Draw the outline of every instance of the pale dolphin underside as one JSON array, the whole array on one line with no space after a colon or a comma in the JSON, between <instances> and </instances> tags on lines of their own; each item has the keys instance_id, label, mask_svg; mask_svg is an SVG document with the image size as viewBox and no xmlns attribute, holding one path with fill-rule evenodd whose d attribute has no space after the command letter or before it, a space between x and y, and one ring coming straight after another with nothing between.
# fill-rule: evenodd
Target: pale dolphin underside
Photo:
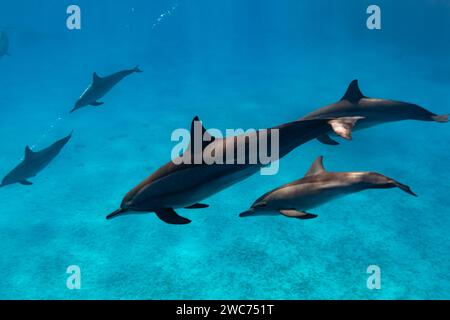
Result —
<instances>
[{"instance_id":1,"label":"pale dolphin underside","mask_svg":"<svg viewBox=\"0 0 450 320\"><path fill-rule=\"evenodd\" d=\"M240 217L256 216L261 215L283 215L287 217L302 219L309 219L317 217L317 215L307 212L307 210L317 207L334 199L365 190L370 189L375 189L398 188L414 196L417 196L409 187L393 179L378 173L372 172L327 172L323 165L323 157L319 156L304 177L291 183L286 184L266 193L255 201L252 205L250 209L240 214Z\"/></svg>"},{"instance_id":2,"label":"pale dolphin underside","mask_svg":"<svg viewBox=\"0 0 450 320\"><path fill-rule=\"evenodd\" d=\"M201 164L175 164L177 159L166 164L130 191L124 198L119 209L107 216L108 219L127 214L138 213L155 212L160 219L171 224L186 224L192 221L180 216L173 210L177 208L198 208L207 207L201 201L254 174L265 165L260 162L251 165L247 160L244 164L235 163L231 164L208 164L210 159L203 154L203 160ZM299 146L327 132L332 128L339 135L347 139L351 139L351 129L360 117L350 118L302 120L288 123L268 129L268 141L270 141L272 129L276 129L279 134L279 159L280 159ZM208 142L203 144L200 149L202 153L207 148L225 156L227 148L235 148L237 140L244 138L246 151L251 137L260 138L263 131L259 130L244 136L232 136L221 139L210 137ZM194 158L195 142L191 133L191 143L186 152L190 153L188 157ZM199 120L196 116L191 125L191 132ZM207 133L203 126L202 131Z\"/></svg>"},{"instance_id":3,"label":"pale dolphin underside","mask_svg":"<svg viewBox=\"0 0 450 320\"><path fill-rule=\"evenodd\" d=\"M329 105L314 111L306 115L301 119L315 119L335 117L343 117L360 116L364 117L353 130L358 130L374 126L379 124L397 121L408 120L430 121L441 122L448 122L448 115L437 115L415 104L404 102L385 99L371 98L365 96L361 91L358 85L358 80L353 80L350 84L346 92L340 101ZM330 145L340 144L331 138L327 133L317 138L320 142Z\"/></svg>"},{"instance_id":4,"label":"pale dolphin underside","mask_svg":"<svg viewBox=\"0 0 450 320\"><path fill-rule=\"evenodd\" d=\"M57 141L48 147L36 152L31 150L28 145L25 149L25 154L23 160L9 173L3 179L0 187L17 183L24 185L33 185L28 179L35 176L51 163L52 160L60 153L64 146L68 143L72 136L73 131L67 136Z\"/></svg>"}]
</instances>

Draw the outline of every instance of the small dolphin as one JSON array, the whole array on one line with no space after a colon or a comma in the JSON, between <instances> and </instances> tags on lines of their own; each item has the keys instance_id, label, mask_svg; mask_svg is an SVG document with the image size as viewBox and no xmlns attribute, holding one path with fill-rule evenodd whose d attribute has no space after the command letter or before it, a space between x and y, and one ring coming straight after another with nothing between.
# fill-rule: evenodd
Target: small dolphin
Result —
<instances>
[{"instance_id":1,"label":"small dolphin","mask_svg":"<svg viewBox=\"0 0 450 320\"><path fill-rule=\"evenodd\" d=\"M142 213L155 212L160 219L169 224L186 224L192 221L180 216L173 210L177 208L184 208L191 209L204 208L208 206L199 202L230 186L247 178L261 169L264 165L259 161L253 164L239 164L236 160L231 164L210 163L211 155L203 153L205 149L214 150L216 154L227 155L226 150L236 147L236 142L239 137L245 141L245 147L247 151L249 142L253 138L260 139L261 130L241 136L230 136L222 139L209 136L206 142L199 148L203 155L204 162L200 164L177 163L178 158L166 164L126 194L122 201L120 208L107 216L107 219L133 213ZM351 139L351 129L359 117L352 118L324 119L295 121L272 128L268 130L269 140L272 129L278 129L279 135L279 151L278 160L283 157L299 146L329 131L330 126L339 135L347 139ZM191 123L191 138L190 147L186 151L188 156L195 157L195 148L194 127L202 122L196 116ZM209 135L203 125L201 129L204 134Z\"/></svg>"},{"instance_id":2,"label":"small dolphin","mask_svg":"<svg viewBox=\"0 0 450 320\"><path fill-rule=\"evenodd\" d=\"M88 106L100 106L104 104L103 102L99 102L98 99L102 98L105 94L109 92L112 88L124 78L129 75L133 73L140 73L142 72L137 65L134 69L120 71L113 74L105 77L101 77L96 74L98 73L93 73L93 81L91 85L86 89L76 103L74 107L70 112L71 113L80 108Z\"/></svg>"},{"instance_id":3,"label":"small dolphin","mask_svg":"<svg viewBox=\"0 0 450 320\"><path fill-rule=\"evenodd\" d=\"M28 181L28 179L37 175L41 171L59 154L62 149L68 142L71 139L73 132L66 137L62 139L57 141L50 146L40 151L36 152L32 151L28 145L25 149L25 154L24 158L21 163L14 168L10 173L6 175L1 184L0 187L3 187L10 184L19 183L23 185L32 185L32 182Z\"/></svg>"},{"instance_id":4,"label":"small dolphin","mask_svg":"<svg viewBox=\"0 0 450 320\"><path fill-rule=\"evenodd\" d=\"M6 32L2 31L0 31L0 58L5 55L9 56L10 55L8 49L9 51L9 40Z\"/></svg>"},{"instance_id":5,"label":"small dolphin","mask_svg":"<svg viewBox=\"0 0 450 320\"><path fill-rule=\"evenodd\" d=\"M305 211L317 207L336 198L369 189L384 189L397 187L411 195L416 196L409 187L381 174L372 172L327 172L323 166L323 157L319 156L314 162L309 170L303 178L284 185L265 194L255 201L252 205L250 209L240 214L240 217L254 216L259 215L277 215L281 213L283 216L304 219L310 219L318 216Z\"/></svg>"},{"instance_id":6,"label":"small dolphin","mask_svg":"<svg viewBox=\"0 0 450 320\"><path fill-rule=\"evenodd\" d=\"M358 85L358 80L353 80L350 84L345 94L340 101L319 109L306 115L301 119L315 119L335 117L349 117L357 115L364 117L353 130L363 129L384 123L405 120L414 120L427 121L444 122L448 122L448 115L437 115L415 104L404 102L374 98L370 98L363 95ZM327 133L318 138L320 142L330 145L340 144L331 138Z\"/></svg>"}]
</instances>

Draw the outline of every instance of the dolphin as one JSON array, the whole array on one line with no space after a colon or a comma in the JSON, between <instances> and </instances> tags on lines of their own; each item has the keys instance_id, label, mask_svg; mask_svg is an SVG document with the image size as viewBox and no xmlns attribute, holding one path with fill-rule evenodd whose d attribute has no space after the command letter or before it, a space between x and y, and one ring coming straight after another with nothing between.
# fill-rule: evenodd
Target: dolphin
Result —
<instances>
[{"instance_id":1,"label":"dolphin","mask_svg":"<svg viewBox=\"0 0 450 320\"><path fill-rule=\"evenodd\" d=\"M357 130L371 127L380 124L390 122L406 120L413 120L442 122L448 122L448 115L437 115L415 104L404 102L375 98L366 97L361 91L358 84L358 80L353 80L341 100L312 112L303 117L302 120L311 119L315 119L335 117L349 117L357 115L364 117L353 130ZM340 144L331 138L327 133L317 138L320 142L330 145Z\"/></svg>"},{"instance_id":2,"label":"dolphin","mask_svg":"<svg viewBox=\"0 0 450 320\"><path fill-rule=\"evenodd\" d=\"M5 176L1 183L0 187L17 183L24 185L33 185L28 179L35 176L46 167L47 167L52 160L56 157L71 138L73 133L73 132L67 136L57 141L50 146L40 151L35 152L31 150L29 146L26 146L24 158L20 164L15 167L12 171Z\"/></svg>"},{"instance_id":3,"label":"dolphin","mask_svg":"<svg viewBox=\"0 0 450 320\"><path fill-rule=\"evenodd\" d=\"M250 209L240 214L240 217L263 215L276 215L281 214L287 217L302 219L309 219L317 217L317 215L305 211L317 207L336 198L369 189L384 189L397 187L409 194L416 196L416 194L407 186L393 179L378 173L372 172L327 172L323 165L323 157L319 156L314 162L309 170L303 178L279 187L265 194L256 200L252 205Z\"/></svg>"},{"instance_id":4,"label":"dolphin","mask_svg":"<svg viewBox=\"0 0 450 320\"><path fill-rule=\"evenodd\" d=\"M8 49L9 51L9 39L6 32L2 31L0 31L0 58L5 55L9 56L10 55Z\"/></svg>"},{"instance_id":5,"label":"dolphin","mask_svg":"<svg viewBox=\"0 0 450 320\"><path fill-rule=\"evenodd\" d=\"M234 158L234 162L225 164L211 163L212 151L210 155L205 150L214 150L214 154L226 155L227 150L237 150L238 141L243 141L247 151L251 138L259 140L263 137L263 132L268 132L267 137L271 140L273 129L277 129L279 148L278 159L283 157L299 146L329 131L330 126L339 135L346 139L351 139L351 129L360 118L356 117L332 119L301 120L283 124L264 131L260 130L242 135L219 138L211 137L197 116L191 122L191 139L190 144L182 158L192 159L198 155L197 145L203 157L203 161L197 165L184 162L179 163L180 157L176 158L164 165L126 194L122 201L119 209L108 215L107 219L134 213L143 213L154 212L163 221L170 224L186 224L192 222L188 219L180 216L173 210L178 208L197 209L209 206L199 202L238 182L243 180L257 172L265 165L259 160L252 164L248 160L241 164ZM196 143L194 135L196 126L200 126L203 134L208 142L203 142L201 146ZM235 157L238 153L234 152Z\"/></svg>"},{"instance_id":6,"label":"dolphin","mask_svg":"<svg viewBox=\"0 0 450 320\"><path fill-rule=\"evenodd\" d=\"M93 80L91 85L86 89L78 100L73 108L69 113L73 113L74 111L87 106L100 106L104 104L103 102L99 102L98 99L102 98L108 92L125 77L133 73L140 73L142 72L137 65L135 68L129 70L125 70L117 72L111 75L105 77L101 77L96 73L93 74Z\"/></svg>"}]
</instances>

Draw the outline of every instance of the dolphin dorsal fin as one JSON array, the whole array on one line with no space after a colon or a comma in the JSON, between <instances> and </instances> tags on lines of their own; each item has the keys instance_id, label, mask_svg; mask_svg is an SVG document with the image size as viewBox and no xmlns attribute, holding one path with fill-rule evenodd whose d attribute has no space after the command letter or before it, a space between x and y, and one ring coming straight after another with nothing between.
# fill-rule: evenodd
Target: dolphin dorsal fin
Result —
<instances>
[{"instance_id":1,"label":"dolphin dorsal fin","mask_svg":"<svg viewBox=\"0 0 450 320\"><path fill-rule=\"evenodd\" d=\"M101 81L102 78L95 72L93 74L93 83L97 83L97 82Z\"/></svg>"},{"instance_id":2,"label":"dolphin dorsal fin","mask_svg":"<svg viewBox=\"0 0 450 320\"><path fill-rule=\"evenodd\" d=\"M199 124L201 126L202 144L202 151L211 143L215 140L215 137L211 136L203 125L201 120L200 120L198 116L197 116L192 120L191 127L191 133L189 149L194 145L196 138L195 134L196 134L195 128L196 129ZM194 150L192 150L192 153L194 153Z\"/></svg>"},{"instance_id":3,"label":"dolphin dorsal fin","mask_svg":"<svg viewBox=\"0 0 450 320\"><path fill-rule=\"evenodd\" d=\"M25 158L23 159L28 159L33 156L34 153L29 146L26 146L25 151Z\"/></svg>"},{"instance_id":4,"label":"dolphin dorsal fin","mask_svg":"<svg viewBox=\"0 0 450 320\"><path fill-rule=\"evenodd\" d=\"M309 170L308 171L305 176L309 176L318 174L326 172L326 171L323 165L323 156L319 156L313 163Z\"/></svg>"},{"instance_id":5,"label":"dolphin dorsal fin","mask_svg":"<svg viewBox=\"0 0 450 320\"><path fill-rule=\"evenodd\" d=\"M346 92L342 98L341 100L347 100L351 102L356 102L365 97L362 93L359 87L357 78L350 83Z\"/></svg>"}]
</instances>

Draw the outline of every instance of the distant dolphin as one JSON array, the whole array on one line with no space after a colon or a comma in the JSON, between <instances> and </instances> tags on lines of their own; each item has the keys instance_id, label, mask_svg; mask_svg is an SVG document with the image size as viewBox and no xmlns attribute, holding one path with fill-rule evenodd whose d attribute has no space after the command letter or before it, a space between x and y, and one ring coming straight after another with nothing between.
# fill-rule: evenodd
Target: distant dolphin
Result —
<instances>
[{"instance_id":1,"label":"distant dolphin","mask_svg":"<svg viewBox=\"0 0 450 320\"><path fill-rule=\"evenodd\" d=\"M81 96L76 103L74 107L70 112L71 113L78 109L88 106L99 106L105 103L97 101L101 98L107 93L118 83L124 78L129 75L133 73L138 73L142 72L137 65L134 69L120 71L113 74L105 77L101 77L96 74L98 73L93 73L93 81L91 85L87 88Z\"/></svg>"},{"instance_id":2,"label":"distant dolphin","mask_svg":"<svg viewBox=\"0 0 450 320\"><path fill-rule=\"evenodd\" d=\"M8 49L9 51L9 40L6 32L2 31L0 31L0 58L5 55L9 56L10 55Z\"/></svg>"},{"instance_id":3,"label":"distant dolphin","mask_svg":"<svg viewBox=\"0 0 450 320\"><path fill-rule=\"evenodd\" d=\"M345 94L340 101L324 107L310 113L302 118L303 120L308 119L316 119L334 117L348 117L357 115L364 117L353 130L357 130L366 128L380 124L389 122L405 120L419 120L423 121L448 122L448 115L437 115L415 104L397 101L374 98L370 98L363 95L358 85L358 80L353 80L350 84ZM340 144L331 138L326 133L317 139L324 144L335 145Z\"/></svg>"},{"instance_id":4,"label":"distant dolphin","mask_svg":"<svg viewBox=\"0 0 450 320\"><path fill-rule=\"evenodd\" d=\"M20 164L13 169L10 173L6 175L1 184L0 187L3 187L10 184L19 183L23 185L29 185L33 184L28 179L35 176L47 166L60 152L64 146L65 146L72 136L73 131L71 134L64 138L56 142L50 146L40 151L36 152L32 151L28 145L25 149L25 154L24 158Z\"/></svg>"},{"instance_id":5,"label":"distant dolphin","mask_svg":"<svg viewBox=\"0 0 450 320\"><path fill-rule=\"evenodd\" d=\"M276 215L281 214L288 217L303 219L310 219L318 216L305 211L317 207L336 198L369 189L381 189L397 187L410 194L416 196L408 186L402 184L395 180L378 173L370 172L326 172L323 166L323 157L319 156L304 177L291 183L286 184L267 193L262 196L254 202L250 209L240 214L241 217L260 215Z\"/></svg>"},{"instance_id":6,"label":"distant dolphin","mask_svg":"<svg viewBox=\"0 0 450 320\"><path fill-rule=\"evenodd\" d=\"M236 161L232 164L207 164L211 157L205 154L206 158L202 164L175 164L178 158L166 164L126 194L119 209L107 216L108 219L127 214L138 213L155 212L160 219L169 224L187 224L191 221L180 216L173 210L177 208L184 208L191 209L208 207L198 202L256 173L264 165L259 161L254 164L240 164ZM350 118L326 119L295 121L272 128L267 131L270 138L271 129L278 129L279 137L279 159L283 157L299 146L329 131L330 126L338 134L347 139L351 139L351 129L359 117ZM251 138L260 140L261 130L244 135L232 136L221 139L212 137L208 137L209 142L201 146L200 152L204 152L205 148L214 149L217 154L225 155L229 149L236 148L236 142L238 138L244 139L246 151ZM194 152L195 148L194 127L202 122L196 116L191 123L191 147L186 150L187 156L195 157ZM201 127L203 133L208 134L205 128Z\"/></svg>"}]
</instances>

